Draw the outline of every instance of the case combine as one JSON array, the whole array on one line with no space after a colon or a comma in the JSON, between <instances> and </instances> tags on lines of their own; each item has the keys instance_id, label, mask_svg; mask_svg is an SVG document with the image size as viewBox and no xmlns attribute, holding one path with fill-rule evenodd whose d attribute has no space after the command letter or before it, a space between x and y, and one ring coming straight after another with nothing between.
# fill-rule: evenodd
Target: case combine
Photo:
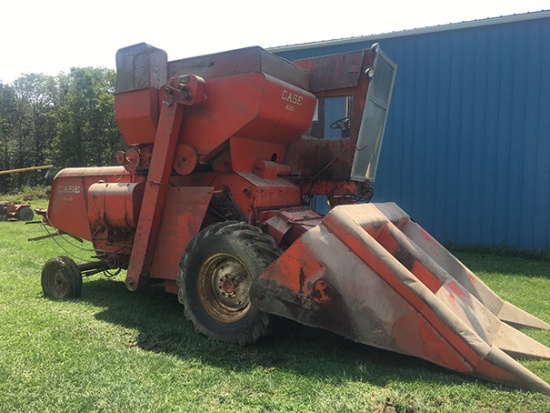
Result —
<instances>
[{"instance_id":1,"label":"case combine","mask_svg":"<svg viewBox=\"0 0 550 413\"><path fill-rule=\"evenodd\" d=\"M312 326L333 331L355 341L428 360L446 368L488 380L550 395L550 386L521 365L514 358L550 358L550 350L511 326L550 329L549 325L500 298L394 203L369 204L397 66L375 44L369 49L290 62L257 47L168 62L166 52L144 43L118 50L114 115L129 150L117 154L118 166L63 169L55 177L45 221L60 232L91 241L96 255L88 262L78 264L66 256L52 258L43 266L42 285L46 296L61 299L80 295L83 277L106 270L127 269L126 286L131 292L148 284L162 282L166 291L176 294L197 331L213 339L242 344L251 343L268 332L270 314L281 316ZM324 195L332 210L323 217L310 208L312 198Z\"/></svg>"}]
</instances>

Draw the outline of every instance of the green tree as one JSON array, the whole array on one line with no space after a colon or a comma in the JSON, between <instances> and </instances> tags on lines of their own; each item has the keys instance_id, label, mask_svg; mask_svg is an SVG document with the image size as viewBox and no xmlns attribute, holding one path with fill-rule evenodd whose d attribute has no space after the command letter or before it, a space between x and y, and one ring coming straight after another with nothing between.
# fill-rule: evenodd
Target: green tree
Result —
<instances>
[{"instance_id":1,"label":"green tree","mask_svg":"<svg viewBox=\"0 0 550 413\"><path fill-rule=\"evenodd\" d=\"M13 144L11 138L14 133L16 123L17 113L16 96L15 89L9 85L0 83L0 170L10 169L12 164L11 160L12 156L12 148ZM0 179L0 192L7 192L10 188L12 178L7 175L2 179Z\"/></svg>"},{"instance_id":2,"label":"green tree","mask_svg":"<svg viewBox=\"0 0 550 413\"><path fill-rule=\"evenodd\" d=\"M112 70L93 68L73 68L67 78L67 91L58 113L58 132L52 148L52 161L58 166L82 166L108 164L112 162L112 150L120 141L119 132L114 117L114 100L113 96L115 75Z\"/></svg>"},{"instance_id":3,"label":"green tree","mask_svg":"<svg viewBox=\"0 0 550 413\"><path fill-rule=\"evenodd\" d=\"M50 146L57 132L56 111L56 102L58 98L58 87L56 78L40 74L26 74L15 80L14 85L17 95L20 129L17 134L18 138L16 161L17 167L36 166L44 164L46 160L46 151ZM36 184L42 182L42 174L38 173L19 174L19 183Z\"/></svg>"},{"instance_id":4,"label":"green tree","mask_svg":"<svg viewBox=\"0 0 550 413\"><path fill-rule=\"evenodd\" d=\"M0 170L28 167L52 163L57 170L69 166L87 166L112 164L114 152L125 147L114 118L114 97L115 71L98 68L72 68L70 73L51 76L33 73L23 75L14 81L12 85L0 83ZM35 172L28 172L20 174L0 176L0 192L12 191L25 184L34 184L43 183L43 173Z\"/></svg>"}]
</instances>

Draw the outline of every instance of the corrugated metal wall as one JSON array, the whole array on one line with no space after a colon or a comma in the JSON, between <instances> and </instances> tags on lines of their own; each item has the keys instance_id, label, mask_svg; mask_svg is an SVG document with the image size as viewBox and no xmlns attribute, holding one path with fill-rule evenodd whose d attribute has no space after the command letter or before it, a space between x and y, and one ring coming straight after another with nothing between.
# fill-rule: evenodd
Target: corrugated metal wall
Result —
<instances>
[{"instance_id":1,"label":"corrugated metal wall","mask_svg":"<svg viewBox=\"0 0 550 413\"><path fill-rule=\"evenodd\" d=\"M547 12L544 18L389 38L377 40L385 51L398 65L396 83L378 171L374 201L395 201L440 241L472 245L505 245L527 249L550 249L550 19ZM289 51L278 53L289 60L369 47L373 40L367 42Z\"/></svg>"}]
</instances>

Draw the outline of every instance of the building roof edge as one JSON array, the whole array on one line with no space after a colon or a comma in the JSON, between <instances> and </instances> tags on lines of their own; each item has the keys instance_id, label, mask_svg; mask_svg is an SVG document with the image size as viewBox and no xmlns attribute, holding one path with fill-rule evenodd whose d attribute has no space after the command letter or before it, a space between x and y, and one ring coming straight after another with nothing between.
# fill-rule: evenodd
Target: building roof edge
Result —
<instances>
[{"instance_id":1,"label":"building roof edge","mask_svg":"<svg viewBox=\"0 0 550 413\"><path fill-rule=\"evenodd\" d=\"M550 10L543 10L536 12L530 12L505 16L494 17L483 19L425 27L399 31L338 39L271 47L266 49L275 53L314 48L350 44L392 38L419 35L423 34L447 31L501 24L537 19L550 18Z\"/></svg>"}]
</instances>

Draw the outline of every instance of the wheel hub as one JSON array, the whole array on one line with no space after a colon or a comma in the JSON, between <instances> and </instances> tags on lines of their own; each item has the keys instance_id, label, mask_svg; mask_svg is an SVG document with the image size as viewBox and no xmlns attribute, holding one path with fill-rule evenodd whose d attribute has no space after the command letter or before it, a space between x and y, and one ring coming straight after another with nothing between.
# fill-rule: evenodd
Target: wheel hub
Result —
<instances>
[{"instance_id":1,"label":"wheel hub","mask_svg":"<svg viewBox=\"0 0 550 413\"><path fill-rule=\"evenodd\" d=\"M248 293L251 285L251 278L246 268L240 262L233 258L227 258L217 264L213 272L212 285L216 298L223 307L230 311L240 311L249 305Z\"/></svg>"},{"instance_id":2,"label":"wheel hub","mask_svg":"<svg viewBox=\"0 0 550 413\"><path fill-rule=\"evenodd\" d=\"M234 285L236 284L230 278L226 278L222 281L221 286L222 292L229 295L233 293L238 285L239 284Z\"/></svg>"},{"instance_id":3,"label":"wheel hub","mask_svg":"<svg viewBox=\"0 0 550 413\"><path fill-rule=\"evenodd\" d=\"M199 288L198 292L205 309L211 316L222 322L234 322L242 318L247 312L250 306L249 291L253 280L251 275L245 266L239 259L232 255L221 253L210 257L202 266L201 271L202 286Z\"/></svg>"},{"instance_id":4,"label":"wheel hub","mask_svg":"<svg viewBox=\"0 0 550 413\"><path fill-rule=\"evenodd\" d=\"M59 270L55 273L51 279L51 287L52 291L55 295L60 297L64 295L69 285L69 281L66 275Z\"/></svg>"}]
</instances>

